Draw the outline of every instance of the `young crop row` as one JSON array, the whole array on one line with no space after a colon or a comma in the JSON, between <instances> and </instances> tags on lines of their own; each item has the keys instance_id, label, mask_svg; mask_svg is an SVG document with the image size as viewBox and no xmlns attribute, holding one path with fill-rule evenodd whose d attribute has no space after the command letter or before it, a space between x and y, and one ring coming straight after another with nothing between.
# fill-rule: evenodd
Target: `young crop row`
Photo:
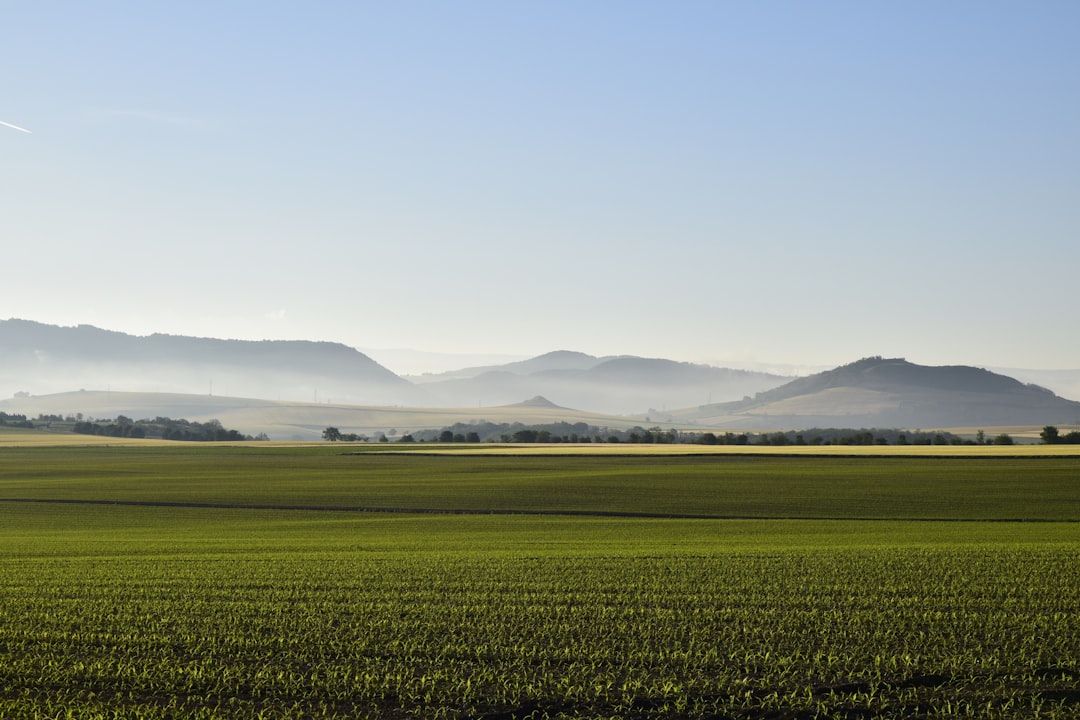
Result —
<instances>
[{"instance_id":1,"label":"young crop row","mask_svg":"<svg viewBox=\"0 0 1080 720\"><path fill-rule=\"evenodd\" d=\"M10 558L0 562L0 716L10 718L75 717L165 717L700 718L1077 717L1080 705L1080 549L1076 544L950 548L878 548L733 552L623 556L570 556L548 550L531 553L443 553L434 546L419 553L256 554Z\"/></svg>"},{"instance_id":2,"label":"young crop row","mask_svg":"<svg viewBox=\"0 0 1080 720\"><path fill-rule=\"evenodd\" d=\"M1075 490L1080 463L1076 458L1015 458L663 457L445 456L360 454L351 456L310 449L292 450L259 445L246 448L138 448L23 449L5 452L0 468L0 499L281 507L285 508L358 508L485 512L551 512L724 517L1025 520L1080 520L1080 497Z\"/></svg>"}]
</instances>

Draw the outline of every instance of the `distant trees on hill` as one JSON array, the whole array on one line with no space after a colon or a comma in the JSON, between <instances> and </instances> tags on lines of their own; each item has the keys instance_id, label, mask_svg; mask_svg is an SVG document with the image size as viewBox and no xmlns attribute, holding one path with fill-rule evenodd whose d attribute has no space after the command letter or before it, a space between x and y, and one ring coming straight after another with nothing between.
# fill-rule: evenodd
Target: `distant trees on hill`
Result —
<instances>
[{"instance_id":1,"label":"distant trees on hill","mask_svg":"<svg viewBox=\"0 0 1080 720\"><path fill-rule=\"evenodd\" d=\"M950 445L977 444L971 440L966 440L955 434L944 432L907 431L894 429L812 428L805 430L768 433L748 437L746 442L739 442L739 436L732 437L731 433L718 437L716 443L711 443L706 440L704 444L744 444L778 446L827 446L836 445L845 446L892 445Z\"/></svg>"},{"instance_id":2,"label":"distant trees on hill","mask_svg":"<svg viewBox=\"0 0 1080 720\"><path fill-rule=\"evenodd\" d=\"M188 441L244 441L269 439L264 435L254 437L242 434L236 430L224 428L218 420L210 420L202 423L180 419L174 419L160 416L152 420L136 420L120 415L114 420L103 420L99 421L83 420L75 422L72 429L75 433L113 437L140 438L159 438L167 440Z\"/></svg>"},{"instance_id":3,"label":"distant trees on hill","mask_svg":"<svg viewBox=\"0 0 1080 720\"><path fill-rule=\"evenodd\" d=\"M34 427L33 423L24 415L18 414L9 414L4 412L0 412L0 426L32 428Z\"/></svg>"},{"instance_id":4,"label":"distant trees on hill","mask_svg":"<svg viewBox=\"0 0 1080 720\"><path fill-rule=\"evenodd\" d=\"M943 445L988 444L984 437L980 443L946 432L905 431L893 429L816 428L798 431L751 433L700 433L686 430L636 427L628 429L616 429L579 423L560 422L547 424L535 424L478 422L469 424L459 423L437 430L420 430L402 435L398 442L474 443L493 442L528 444L535 443L614 443L790 446L867 445ZM327 427L322 434L323 439L329 441L367 441L368 437L343 433L336 427ZM1012 437L1002 434L990 441L994 444L1012 444Z\"/></svg>"},{"instance_id":5,"label":"distant trees on hill","mask_svg":"<svg viewBox=\"0 0 1080 720\"><path fill-rule=\"evenodd\" d=\"M235 441L268 440L267 436L262 433L254 437L242 434L236 430L224 428L218 420L210 420L203 423L159 416L152 420L146 419L136 420L120 415L113 419L85 419L82 413L69 416L42 414L32 421L24 415L16 415L0 412L0 426L49 429L55 431L62 431L69 429L76 434L131 438L160 438L168 440L193 441Z\"/></svg>"},{"instance_id":6,"label":"distant trees on hill","mask_svg":"<svg viewBox=\"0 0 1080 720\"><path fill-rule=\"evenodd\" d=\"M1046 425L1040 434L1043 443L1048 444L1080 444L1080 431L1071 431L1063 435L1056 426Z\"/></svg>"},{"instance_id":7,"label":"distant trees on hill","mask_svg":"<svg viewBox=\"0 0 1080 720\"><path fill-rule=\"evenodd\" d=\"M342 433L337 427L329 426L322 433L322 439L331 442L367 442L369 438L365 435L361 435L354 433Z\"/></svg>"}]
</instances>

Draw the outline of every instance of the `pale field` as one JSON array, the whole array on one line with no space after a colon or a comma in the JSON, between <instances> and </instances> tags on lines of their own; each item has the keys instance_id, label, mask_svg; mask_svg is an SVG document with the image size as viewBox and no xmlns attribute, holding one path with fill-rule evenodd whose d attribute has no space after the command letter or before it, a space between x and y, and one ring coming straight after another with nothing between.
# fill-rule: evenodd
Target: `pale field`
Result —
<instances>
[{"instance_id":1,"label":"pale field","mask_svg":"<svg viewBox=\"0 0 1080 720\"><path fill-rule=\"evenodd\" d=\"M984 432L987 439L991 441L994 436L1005 433L1016 439L1025 439L1038 440L1040 436L1044 426L1003 426L990 428L968 427L950 428L949 432L966 436L974 436L980 429ZM1080 425L1070 425L1056 424L1057 428L1062 435L1074 431L1080 431Z\"/></svg>"},{"instance_id":2,"label":"pale field","mask_svg":"<svg viewBox=\"0 0 1080 720\"><path fill-rule=\"evenodd\" d=\"M177 444L176 442L157 439L141 439L108 437L67 433L48 432L10 428L0 428L0 448L9 447L49 447L92 446L143 446Z\"/></svg>"},{"instance_id":3,"label":"pale field","mask_svg":"<svg viewBox=\"0 0 1080 720\"><path fill-rule=\"evenodd\" d=\"M1080 456L1080 445L942 446L770 446L751 445L739 446L681 444L664 445L648 444L482 444L468 445L414 444L405 449L400 444L390 443L363 452L398 453L402 452L454 455L510 454L515 455L606 455L610 456L631 455L751 455L852 456L1009 457Z\"/></svg>"},{"instance_id":4,"label":"pale field","mask_svg":"<svg viewBox=\"0 0 1080 720\"><path fill-rule=\"evenodd\" d=\"M1019 444L1015 445L948 445L866 446L844 445L796 446L596 443L505 444L499 443L462 444L418 443L327 443L322 441L206 442L189 442L155 439L120 438L0 427L0 448L13 447L127 446L134 447L168 446L196 448L213 446L258 447L324 447L342 452L385 453L413 453L455 455L587 455L610 456L642 455L665 456L692 455L762 455L835 456L1013 457L1080 456L1080 445ZM989 439L1004 431L1017 438L1024 429L983 429ZM974 430L953 428L951 433L974 434ZM1064 433L1072 428L1058 427Z\"/></svg>"}]
</instances>

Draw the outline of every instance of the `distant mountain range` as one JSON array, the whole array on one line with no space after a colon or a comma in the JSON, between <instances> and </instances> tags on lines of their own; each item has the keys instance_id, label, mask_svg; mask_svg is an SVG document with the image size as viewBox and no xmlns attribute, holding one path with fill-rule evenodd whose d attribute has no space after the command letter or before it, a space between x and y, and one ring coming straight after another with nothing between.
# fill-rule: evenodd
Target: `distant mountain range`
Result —
<instances>
[{"instance_id":1,"label":"distant mountain range","mask_svg":"<svg viewBox=\"0 0 1080 720\"><path fill-rule=\"evenodd\" d=\"M430 373L416 376L405 376L410 380L419 384L434 384L449 381L471 379L492 372L506 372L523 375L539 372L558 370L588 370L605 360L585 353L561 350L547 353L533 358L499 364L465 368L434 374Z\"/></svg>"},{"instance_id":2,"label":"distant mountain range","mask_svg":"<svg viewBox=\"0 0 1080 720\"><path fill-rule=\"evenodd\" d=\"M421 404L426 396L413 385L356 350L337 343L301 341L251 341L214 339L158 334L142 337L87 326L61 327L14 319L0 322L0 391L40 393L88 389L213 394L292 401L325 399L366 404Z\"/></svg>"},{"instance_id":3,"label":"distant mountain range","mask_svg":"<svg viewBox=\"0 0 1080 720\"><path fill-rule=\"evenodd\" d=\"M165 335L134 336L89 326L60 327L23 320L0 321L0 393L53 393L82 389L207 394L298 402L425 407L485 407L517 403L539 395L560 406L611 414L648 413L651 408L669 408L738 398L779 385L788 379L776 375L635 357L598 358L575 352L553 352L529 360L422 378L425 382L409 382L355 349L337 343L298 341L241 341Z\"/></svg>"},{"instance_id":4,"label":"distant mountain range","mask_svg":"<svg viewBox=\"0 0 1080 720\"><path fill-rule=\"evenodd\" d=\"M1059 424L1080 424L1080 402L1064 399L1045 388L982 369L968 366L920 366L899 358L872 357L793 381L740 401L706 405L670 413L669 420L743 429L829 427L925 428Z\"/></svg>"},{"instance_id":5,"label":"distant mountain range","mask_svg":"<svg viewBox=\"0 0 1080 720\"><path fill-rule=\"evenodd\" d=\"M184 409L188 419L206 419L222 413L236 415L235 428L250 434L278 427L305 439L332 417L349 418L366 432L398 412L399 424L410 430L453 424L455 418L515 417L596 416L596 424L633 424L744 430L822 427L934 428L1080 424L1080 403L1067 400L1042 387L979 368L963 366L928 367L893 358L868 358L827 371L794 379L773 374L630 356L596 357L572 351L555 351L531 359L404 379L353 348L330 342L226 340L165 335L134 336L88 326L60 327L23 320L0 321L0 398L0 411L38 413L48 406L105 418L110 410L137 417L143 412ZM57 396L56 404L45 403L43 396Z\"/></svg>"},{"instance_id":6,"label":"distant mountain range","mask_svg":"<svg viewBox=\"0 0 1080 720\"><path fill-rule=\"evenodd\" d=\"M434 397L439 406L503 405L534 395L540 395L561 406L581 408L612 414L646 414L695 403L741 398L783 384L788 378L772 374L707 366L661 359L624 356L600 358L576 352L556 351L527 360L498 366L467 369L435 376L424 376L420 386Z\"/></svg>"}]
</instances>

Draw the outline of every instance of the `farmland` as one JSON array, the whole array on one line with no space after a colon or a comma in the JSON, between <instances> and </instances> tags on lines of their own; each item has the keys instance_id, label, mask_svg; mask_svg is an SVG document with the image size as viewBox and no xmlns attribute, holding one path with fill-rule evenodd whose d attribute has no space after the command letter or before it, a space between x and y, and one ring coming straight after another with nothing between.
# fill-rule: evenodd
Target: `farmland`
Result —
<instances>
[{"instance_id":1,"label":"farmland","mask_svg":"<svg viewBox=\"0 0 1080 720\"><path fill-rule=\"evenodd\" d=\"M343 454L344 447L14 446L0 448L0 717L339 717L534 718L545 717L734 718L1075 717L1080 709L1080 459L1073 457L828 457L709 455L519 455Z\"/></svg>"}]
</instances>

